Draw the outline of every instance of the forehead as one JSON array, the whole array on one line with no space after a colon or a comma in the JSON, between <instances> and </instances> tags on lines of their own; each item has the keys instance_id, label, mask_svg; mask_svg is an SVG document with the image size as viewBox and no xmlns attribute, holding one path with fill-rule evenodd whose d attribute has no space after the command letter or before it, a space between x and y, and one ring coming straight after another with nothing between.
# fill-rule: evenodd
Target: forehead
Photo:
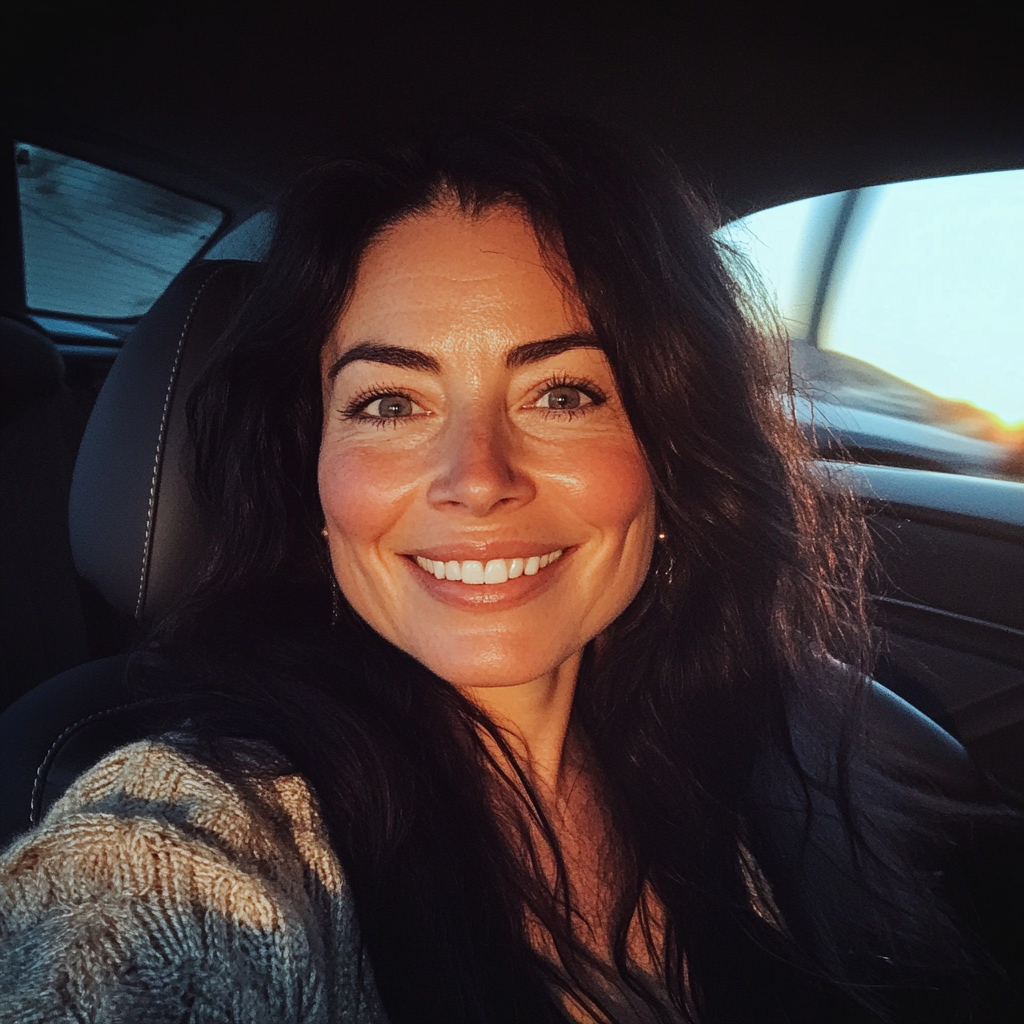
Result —
<instances>
[{"instance_id":1,"label":"forehead","mask_svg":"<svg viewBox=\"0 0 1024 1024\"><path fill-rule=\"evenodd\" d=\"M336 353L366 340L403 343L432 341L438 344L472 341L511 344L549 337L586 324L578 298L565 284L568 275L554 254L543 251L531 224L519 211L502 206L477 215L464 213L453 203L403 219L389 228L370 245L359 266L353 291L342 313L333 340Z\"/></svg>"}]
</instances>

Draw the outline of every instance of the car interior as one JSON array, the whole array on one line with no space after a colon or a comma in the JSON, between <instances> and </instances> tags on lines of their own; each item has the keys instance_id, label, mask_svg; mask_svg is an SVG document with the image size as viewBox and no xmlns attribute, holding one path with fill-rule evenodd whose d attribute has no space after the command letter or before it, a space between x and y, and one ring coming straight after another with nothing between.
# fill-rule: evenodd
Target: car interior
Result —
<instances>
[{"instance_id":1,"label":"car interior","mask_svg":"<svg viewBox=\"0 0 1024 1024\"><path fill-rule=\"evenodd\" d=\"M305 166L478 112L538 107L587 113L662 145L718 209L721 242L741 270L759 275L789 334L797 416L833 481L853 489L865 507L879 556L872 590L884 642L869 714L872 729L928 767L941 790L961 797L973 792L977 765L1004 794L1024 794L1024 314L1024 135L1009 22L891 24L813 22L764 10L743 19L654 5L477 7L301 4L252 9L68 10L44 21L30 4L12 3L3 15L12 56L6 61L0 300L0 847L39 818L75 776L116 745L151 731L157 709L132 702L123 689L126 659L186 587L203 549L203 524L189 493L184 407L189 391L258 276L278 190Z\"/></svg>"}]
</instances>

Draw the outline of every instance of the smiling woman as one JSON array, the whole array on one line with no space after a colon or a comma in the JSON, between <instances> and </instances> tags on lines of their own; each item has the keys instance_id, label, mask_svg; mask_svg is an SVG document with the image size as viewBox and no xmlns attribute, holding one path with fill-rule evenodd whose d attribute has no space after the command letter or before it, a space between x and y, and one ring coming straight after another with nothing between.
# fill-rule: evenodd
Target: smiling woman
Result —
<instances>
[{"instance_id":1,"label":"smiling woman","mask_svg":"<svg viewBox=\"0 0 1024 1024\"><path fill-rule=\"evenodd\" d=\"M941 900L931 851L938 819L962 808L915 790L913 772L864 736L862 717L873 653L864 592L865 532L848 499L825 493L793 419L778 400L778 344L726 270L706 211L662 156L628 147L586 122L561 119L472 127L416 152L326 167L302 179L284 200L264 275L190 402L196 489L213 523L209 560L189 599L160 626L135 668L135 686L172 707L173 731L114 753L77 781L41 825L5 854L8 1002L16 1019L522 1021L966 1020L977 999L966 939ZM783 806L796 822L779 833L769 812Z\"/></svg>"},{"instance_id":2,"label":"smiling woman","mask_svg":"<svg viewBox=\"0 0 1024 1024\"><path fill-rule=\"evenodd\" d=\"M433 211L402 220L371 245L362 259L351 294L323 352L328 374L318 480L335 576L348 602L376 631L447 681L461 688L538 687L568 713L582 649L629 605L647 573L654 530L654 494L643 455L618 396L614 375L576 297L561 283L572 276L566 265L551 271L528 219L511 207L498 207L475 216L461 210L454 195ZM497 691L473 697L496 711ZM557 764L563 722L557 728L552 757Z\"/></svg>"}]
</instances>

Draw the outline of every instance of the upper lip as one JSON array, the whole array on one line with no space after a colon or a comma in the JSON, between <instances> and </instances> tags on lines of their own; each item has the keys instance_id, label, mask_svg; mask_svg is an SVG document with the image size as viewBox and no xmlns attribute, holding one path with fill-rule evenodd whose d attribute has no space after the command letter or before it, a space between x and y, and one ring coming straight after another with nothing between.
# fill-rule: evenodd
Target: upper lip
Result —
<instances>
[{"instance_id":1,"label":"upper lip","mask_svg":"<svg viewBox=\"0 0 1024 1024\"><path fill-rule=\"evenodd\" d=\"M492 541L479 543L463 542L451 544L441 544L407 550L401 553L412 558L421 557L436 561L467 561L474 560L485 562L494 559L528 558L566 549L569 545L551 542L515 541Z\"/></svg>"}]
</instances>

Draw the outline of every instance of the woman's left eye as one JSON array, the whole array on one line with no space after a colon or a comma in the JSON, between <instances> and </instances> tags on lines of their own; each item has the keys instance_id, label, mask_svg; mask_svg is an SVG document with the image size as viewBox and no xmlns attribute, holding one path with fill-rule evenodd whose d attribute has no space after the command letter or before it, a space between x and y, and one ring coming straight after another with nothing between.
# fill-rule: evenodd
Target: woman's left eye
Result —
<instances>
[{"instance_id":1,"label":"woman's left eye","mask_svg":"<svg viewBox=\"0 0 1024 1024\"><path fill-rule=\"evenodd\" d=\"M562 384L548 388L535 403L535 407L554 412L564 411L569 412L600 404L602 400L598 395L592 394L580 387L568 384Z\"/></svg>"}]
</instances>

